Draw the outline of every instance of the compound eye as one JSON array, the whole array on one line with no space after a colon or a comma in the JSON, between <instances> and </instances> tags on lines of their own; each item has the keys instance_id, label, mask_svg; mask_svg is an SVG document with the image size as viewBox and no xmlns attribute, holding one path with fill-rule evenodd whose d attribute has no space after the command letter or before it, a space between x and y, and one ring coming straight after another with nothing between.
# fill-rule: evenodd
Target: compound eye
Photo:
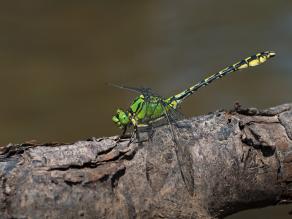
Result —
<instances>
[{"instance_id":1,"label":"compound eye","mask_svg":"<svg viewBox=\"0 0 292 219\"><path fill-rule=\"evenodd\" d=\"M118 123L119 121L118 117L117 116L113 116L112 119L113 122Z\"/></svg>"}]
</instances>

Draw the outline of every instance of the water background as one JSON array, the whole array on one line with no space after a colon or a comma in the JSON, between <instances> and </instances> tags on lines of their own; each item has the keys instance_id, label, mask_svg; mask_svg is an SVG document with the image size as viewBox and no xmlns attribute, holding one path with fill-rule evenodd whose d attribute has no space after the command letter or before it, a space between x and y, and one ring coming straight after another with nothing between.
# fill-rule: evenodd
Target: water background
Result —
<instances>
[{"instance_id":1,"label":"water background","mask_svg":"<svg viewBox=\"0 0 292 219\"><path fill-rule=\"evenodd\" d=\"M275 50L278 56L263 65L236 73L214 83L187 100L181 110L189 117L208 113L218 109L230 109L237 100L244 105L265 108L292 101L292 0L253 0L237 1L231 0L179 1L167 0L132 1L128 0L120 1L107 0L91 1L39 0L13 1L0 1L0 122L0 144L17 143L35 139L41 142L59 141L64 142L72 142L92 136L98 137L116 135L121 132L110 121L117 107L127 108L135 94L108 86L107 82L139 87L150 87L163 96L170 96L192 85L206 76L255 53L266 50ZM274 209L250 211L229 218L290 218L288 212L292 207L281 207Z\"/></svg>"}]
</instances>

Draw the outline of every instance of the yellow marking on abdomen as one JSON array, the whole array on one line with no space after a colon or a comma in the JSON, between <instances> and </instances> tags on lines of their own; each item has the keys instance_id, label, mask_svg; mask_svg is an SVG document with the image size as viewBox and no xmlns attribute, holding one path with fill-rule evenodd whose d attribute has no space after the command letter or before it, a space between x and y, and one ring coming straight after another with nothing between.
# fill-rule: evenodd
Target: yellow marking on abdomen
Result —
<instances>
[{"instance_id":1,"label":"yellow marking on abdomen","mask_svg":"<svg viewBox=\"0 0 292 219\"><path fill-rule=\"evenodd\" d=\"M254 67L252 66L256 66L262 63L260 61L259 59L255 59L250 61L249 60L248 65Z\"/></svg>"},{"instance_id":2,"label":"yellow marking on abdomen","mask_svg":"<svg viewBox=\"0 0 292 219\"><path fill-rule=\"evenodd\" d=\"M243 69L248 67L250 66L246 63L239 65L241 66L236 67L236 65L240 63L241 62L234 64L233 67L237 69Z\"/></svg>"},{"instance_id":3,"label":"yellow marking on abdomen","mask_svg":"<svg viewBox=\"0 0 292 219\"><path fill-rule=\"evenodd\" d=\"M176 108L183 100L191 95L200 88L205 86L209 84L213 81L226 75L232 72L250 67L256 66L261 64L265 62L270 58L275 57L276 53L272 51L267 51L259 53L258 53L232 65L210 76L196 84L178 94L174 95L166 100L172 104L170 105L174 107L172 108Z\"/></svg>"}]
</instances>

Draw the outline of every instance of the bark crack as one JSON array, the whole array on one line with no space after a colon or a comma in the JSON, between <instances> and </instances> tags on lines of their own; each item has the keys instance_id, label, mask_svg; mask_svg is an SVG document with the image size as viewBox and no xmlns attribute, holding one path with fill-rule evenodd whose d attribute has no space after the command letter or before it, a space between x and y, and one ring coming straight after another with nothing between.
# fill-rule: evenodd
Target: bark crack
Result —
<instances>
[{"instance_id":1,"label":"bark crack","mask_svg":"<svg viewBox=\"0 0 292 219\"><path fill-rule=\"evenodd\" d=\"M278 119L280 124L283 126L289 139L292 141L292 135L291 128L292 127L288 128L288 124L285 122L283 121L286 121L281 118L281 113L279 116L278 114Z\"/></svg>"}]
</instances>

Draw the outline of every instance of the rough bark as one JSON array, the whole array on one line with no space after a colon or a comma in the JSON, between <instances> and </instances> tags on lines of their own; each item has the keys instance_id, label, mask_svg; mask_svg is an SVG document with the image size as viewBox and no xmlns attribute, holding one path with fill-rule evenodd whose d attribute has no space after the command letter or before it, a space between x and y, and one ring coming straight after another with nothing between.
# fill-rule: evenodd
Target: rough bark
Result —
<instances>
[{"instance_id":1,"label":"rough bark","mask_svg":"<svg viewBox=\"0 0 292 219\"><path fill-rule=\"evenodd\" d=\"M184 176L184 181L180 170L183 163L178 162L168 125L156 129L151 139L141 136L141 142L135 142L129 143L129 138L118 142L116 137L90 139L72 144L39 144L30 142L18 145L10 144L2 148L0 160L0 218L188 218L221 218L240 210L290 202L292 197L292 104L285 104L265 110L258 110L253 108L245 109L238 105L234 111L220 111L181 122L192 126L192 137L185 135L184 128L177 127L186 143L180 145L191 160L191 166L185 165L183 168L191 173Z\"/></svg>"}]
</instances>

